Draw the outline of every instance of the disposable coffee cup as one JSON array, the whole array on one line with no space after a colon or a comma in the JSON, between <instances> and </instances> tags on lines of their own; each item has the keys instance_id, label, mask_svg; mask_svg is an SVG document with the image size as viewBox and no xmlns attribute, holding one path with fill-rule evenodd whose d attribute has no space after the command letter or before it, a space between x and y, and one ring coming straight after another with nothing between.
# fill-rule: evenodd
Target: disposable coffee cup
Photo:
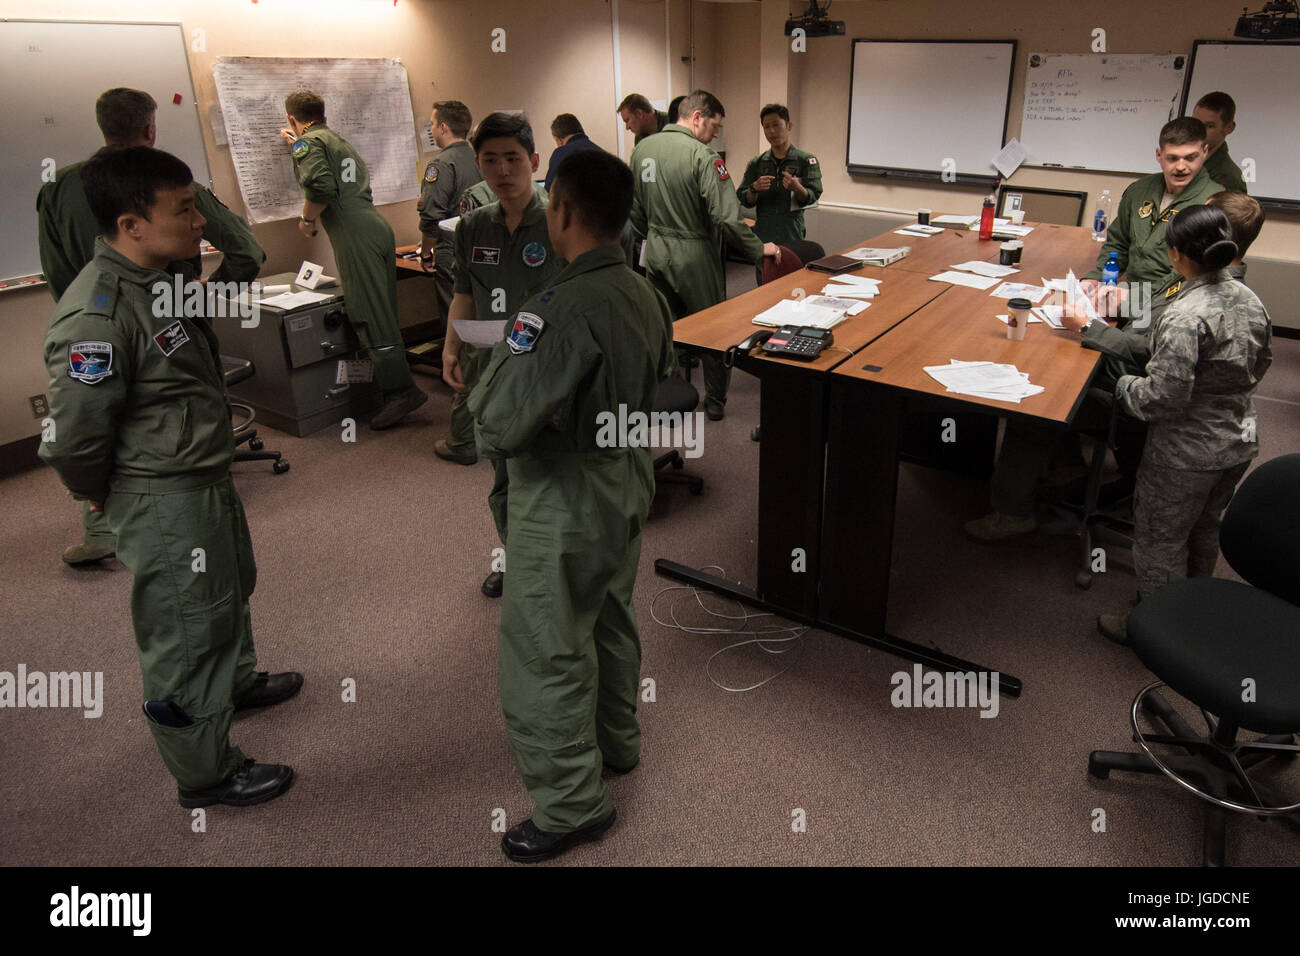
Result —
<instances>
[{"instance_id":1,"label":"disposable coffee cup","mask_svg":"<svg viewBox=\"0 0 1300 956\"><path fill-rule=\"evenodd\" d=\"M1019 264L1021 261L1024 245L1023 240L1013 240L1009 243L1013 248L1013 259L1011 264Z\"/></svg>"},{"instance_id":2,"label":"disposable coffee cup","mask_svg":"<svg viewBox=\"0 0 1300 956\"><path fill-rule=\"evenodd\" d=\"M1000 248L999 263L1004 266L1010 266L1014 264L1015 260L1015 245L1013 241L1002 242Z\"/></svg>"},{"instance_id":3,"label":"disposable coffee cup","mask_svg":"<svg viewBox=\"0 0 1300 956\"><path fill-rule=\"evenodd\" d=\"M1007 324L1007 339L1019 341L1024 339L1030 316L1032 304L1027 298L1013 298L1008 301L1007 306L1009 318Z\"/></svg>"},{"instance_id":4,"label":"disposable coffee cup","mask_svg":"<svg viewBox=\"0 0 1300 956\"><path fill-rule=\"evenodd\" d=\"M919 209L917 213L918 225L929 225L930 223L931 209Z\"/></svg>"},{"instance_id":5,"label":"disposable coffee cup","mask_svg":"<svg viewBox=\"0 0 1300 956\"><path fill-rule=\"evenodd\" d=\"M1018 225L1022 225L1024 220L1024 210L1020 209L1010 211L1010 218L1013 224Z\"/></svg>"}]
</instances>

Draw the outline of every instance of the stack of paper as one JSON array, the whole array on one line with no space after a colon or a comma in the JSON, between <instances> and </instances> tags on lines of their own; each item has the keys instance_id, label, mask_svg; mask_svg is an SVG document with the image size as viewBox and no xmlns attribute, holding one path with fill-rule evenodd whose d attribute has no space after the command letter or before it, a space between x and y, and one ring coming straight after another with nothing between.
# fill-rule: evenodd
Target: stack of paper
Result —
<instances>
[{"instance_id":1,"label":"stack of paper","mask_svg":"<svg viewBox=\"0 0 1300 956\"><path fill-rule=\"evenodd\" d=\"M886 266L907 256L911 252L910 247L905 246L896 248L872 248L866 247L852 250L844 253L845 257L858 260L870 265Z\"/></svg>"},{"instance_id":2,"label":"stack of paper","mask_svg":"<svg viewBox=\"0 0 1300 956\"><path fill-rule=\"evenodd\" d=\"M998 278L972 275L964 272L949 270L930 277L930 281L941 281L983 290L987 290L998 283Z\"/></svg>"},{"instance_id":3,"label":"stack of paper","mask_svg":"<svg viewBox=\"0 0 1300 956\"><path fill-rule=\"evenodd\" d=\"M987 277L1001 278L1018 272L1017 268L982 261L972 260L963 263L950 266L950 269L963 270Z\"/></svg>"},{"instance_id":4,"label":"stack of paper","mask_svg":"<svg viewBox=\"0 0 1300 956\"><path fill-rule=\"evenodd\" d=\"M259 304L263 306L270 306L288 311L329 299L331 295L304 290L295 292L287 292L261 299Z\"/></svg>"},{"instance_id":5,"label":"stack of paper","mask_svg":"<svg viewBox=\"0 0 1300 956\"><path fill-rule=\"evenodd\" d=\"M841 311L848 316L855 316L866 310L872 304L860 298L844 298L825 295L815 295L802 300L807 303Z\"/></svg>"},{"instance_id":6,"label":"stack of paper","mask_svg":"<svg viewBox=\"0 0 1300 956\"><path fill-rule=\"evenodd\" d=\"M825 295L843 298L869 299L875 297L881 284L881 280L869 277L842 274L834 277L834 280L822 288L821 292Z\"/></svg>"},{"instance_id":7,"label":"stack of paper","mask_svg":"<svg viewBox=\"0 0 1300 956\"><path fill-rule=\"evenodd\" d=\"M1030 384L1028 373L1020 372L1013 364L999 364L988 362L966 362L953 359L949 365L928 366L923 369L934 379L944 385L947 392L1018 403L1024 398L1044 392L1044 387Z\"/></svg>"},{"instance_id":8,"label":"stack of paper","mask_svg":"<svg viewBox=\"0 0 1300 956\"><path fill-rule=\"evenodd\" d=\"M930 225L922 225L918 223L913 224L894 230L898 234L916 237L927 237L944 232L942 228Z\"/></svg>"},{"instance_id":9,"label":"stack of paper","mask_svg":"<svg viewBox=\"0 0 1300 956\"><path fill-rule=\"evenodd\" d=\"M1009 299L1014 298L1024 298L1033 303L1038 303L1049 293L1047 288L1022 283L1004 282L990 293L991 297L996 297Z\"/></svg>"},{"instance_id":10,"label":"stack of paper","mask_svg":"<svg viewBox=\"0 0 1300 956\"><path fill-rule=\"evenodd\" d=\"M1059 305L1045 305L1032 309L1030 322L1040 321L1055 329L1063 329L1062 316L1063 307Z\"/></svg>"},{"instance_id":11,"label":"stack of paper","mask_svg":"<svg viewBox=\"0 0 1300 956\"><path fill-rule=\"evenodd\" d=\"M931 217L931 223L940 226L957 226L968 228L979 223L980 215L963 216L948 214Z\"/></svg>"},{"instance_id":12,"label":"stack of paper","mask_svg":"<svg viewBox=\"0 0 1300 956\"><path fill-rule=\"evenodd\" d=\"M772 307L757 315L752 320L754 324L778 328L787 325L825 329L829 329L843 321L846 315L843 310L810 303L806 300L782 300Z\"/></svg>"}]
</instances>

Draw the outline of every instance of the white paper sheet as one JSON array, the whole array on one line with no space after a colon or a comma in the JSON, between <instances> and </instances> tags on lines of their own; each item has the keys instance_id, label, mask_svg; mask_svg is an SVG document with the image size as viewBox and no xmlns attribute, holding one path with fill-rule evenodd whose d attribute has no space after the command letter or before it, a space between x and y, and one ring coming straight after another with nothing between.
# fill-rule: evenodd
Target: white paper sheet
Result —
<instances>
[{"instance_id":1,"label":"white paper sheet","mask_svg":"<svg viewBox=\"0 0 1300 956\"><path fill-rule=\"evenodd\" d=\"M1026 152L1022 146L1016 138L1012 138L992 160L993 164L998 168L1004 178L1009 177L1026 160Z\"/></svg>"},{"instance_id":2,"label":"white paper sheet","mask_svg":"<svg viewBox=\"0 0 1300 956\"><path fill-rule=\"evenodd\" d=\"M276 307L287 311L309 305L332 298L332 295L305 290L294 292L286 292L260 299L259 305Z\"/></svg>"},{"instance_id":3,"label":"white paper sheet","mask_svg":"<svg viewBox=\"0 0 1300 956\"><path fill-rule=\"evenodd\" d=\"M476 347L482 347L491 346L503 340L505 336L505 330L508 320L473 320L462 319L453 321L453 325L458 335L463 342Z\"/></svg>"},{"instance_id":4,"label":"white paper sheet","mask_svg":"<svg viewBox=\"0 0 1300 956\"><path fill-rule=\"evenodd\" d=\"M930 281L942 281L986 291L998 283L998 279L994 277L985 277L957 271L945 271L930 277Z\"/></svg>"},{"instance_id":5,"label":"white paper sheet","mask_svg":"<svg viewBox=\"0 0 1300 956\"><path fill-rule=\"evenodd\" d=\"M990 293L991 297L1010 299L1020 297L1036 304L1048 294L1048 290L1044 287L1022 283L1004 282Z\"/></svg>"},{"instance_id":6,"label":"white paper sheet","mask_svg":"<svg viewBox=\"0 0 1300 956\"><path fill-rule=\"evenodd\" d=\"M1020 272L1012 267L982 261L972 260L963 263L950 266L953 270L963 270L987 277L1000 278Z\"/></svg>"}]
</instances>

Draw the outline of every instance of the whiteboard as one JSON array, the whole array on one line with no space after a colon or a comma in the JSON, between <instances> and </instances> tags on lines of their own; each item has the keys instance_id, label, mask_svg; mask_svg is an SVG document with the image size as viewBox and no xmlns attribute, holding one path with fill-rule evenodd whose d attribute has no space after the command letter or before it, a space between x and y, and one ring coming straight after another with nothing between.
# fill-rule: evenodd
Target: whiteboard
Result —
<instances>
[{"instance_id":1,"label":"whiteboard","mask_svg":"<svg viewBox=\"0 0 1300 956\"><path fill-rule=\"evenodd\" d=\"M1004 146L1015 41L971 42L882 41L855 39L853 43L847 157L850 172L938 179L950 160L958 181L991 181L998 174L991 160Z\"/></svg>"},{"instance_id":2,"label":"whiteboard","mask_svg":"<svg viewBox=\"0 0 1300 956\"><path fill-rule=\"evenodd\" d=\"M375 205L414 199L419 197L418 150L406 71L399 61L387 59L321 59L220 57L214 67L214 77L237 178L250 220L254 224L299 216L303 200L287 145L278 132L285 127L284 97L297 89L310 89L323 97L328 125L352 145L367 167Z\"/></svg>"},{"instance_id":3,"label":"whiteboard","mask_svg":"<svg viewBox=\"0 0 1300 956\"><path fill-rule=\"evenodd\" d=\"M1027 154L1027 165L1050 165L1146 174L1158 170L1155 152L1161 127L1176 116L1189 57L1181 54L1054 54L1030 53L1026 62L1025 94L1020 141Z\"/></svg>"},{"instance_id":4,"label":"whiteboard","mask_svg":"<svg viewBox=\"0 0 1300 956\"><path fill-rule=\"evenodd\" d=\"M196 180L207 185L210 179L183 32L178 22L118 22L0 20L0 127L6 135L0 169L0 279L40 273L35 203L49 159L58 168L86 159L105 144L94 115L94 103L104 90L122 85L149 92L158 103L156 146L180 157L190 166ZM176 93L182 95L179 106L172 101Z\"/></svg>"},{"instance_id":5,"label":"whiteboard","mask_svg":"<svg viewBox=\"0 0 1300 956\"><path fill-rule=\"evenodd\" d=\"M1246 183L1249 193L1272 207L1300 207L1300 158L1296 143L1300 120L1300 100L1296 94L1295 78L1300 75L1300 45L1271 42L1264 44L1199 41L1194 48L1185 110L1189 115L1198 99L1207 92L1222 90L1232 96L1237 105L1237 128L1226 141L1232 157L1239 165L1246 159L1254 160L1255 182Z\"/></svg>"}]
</instances>

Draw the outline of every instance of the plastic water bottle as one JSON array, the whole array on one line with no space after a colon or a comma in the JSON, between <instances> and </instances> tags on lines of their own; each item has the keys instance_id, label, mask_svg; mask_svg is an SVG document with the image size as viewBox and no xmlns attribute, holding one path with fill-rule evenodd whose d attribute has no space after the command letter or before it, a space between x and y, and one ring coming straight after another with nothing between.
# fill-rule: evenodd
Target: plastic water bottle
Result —
<instances>
[{"instance_id":1,"label":"plastic water bottle","mask_svg":"<svg viewBox=\"0 0 1300 956\"><path fill-rule=\"evenodd\" d=\"M1092 232L1092 238L1096 241L1103 242L1106 238L1108 225L1111 219L1112 211L1112 201L1110 192L1107 188L1102 193L1098 201L1093 221Z\"/></svg>"},{"instance_id":2,"label":"plastic water bottle","mask_svg":"<svg viewBox=\"0 0 1300 956\"><path fill-rule=\"evenodd\" d=\"M1102 271L1102 284L1113 286L1117 285L1120 270L1117 258L1117 252L1111 252L1105 265Z\"/></svg>"},{"instance_id":3,"label":"plastic water bottle","mask_svg":"<svg viewBox=\"0 0 1300 956\"><path fill-rule=\"evenodd\" d=\"M995 196L991 194L984 199L982 204L978 238L981 240L988 240L992 238L995 203Z\"/></svg>"}]
</instances>

